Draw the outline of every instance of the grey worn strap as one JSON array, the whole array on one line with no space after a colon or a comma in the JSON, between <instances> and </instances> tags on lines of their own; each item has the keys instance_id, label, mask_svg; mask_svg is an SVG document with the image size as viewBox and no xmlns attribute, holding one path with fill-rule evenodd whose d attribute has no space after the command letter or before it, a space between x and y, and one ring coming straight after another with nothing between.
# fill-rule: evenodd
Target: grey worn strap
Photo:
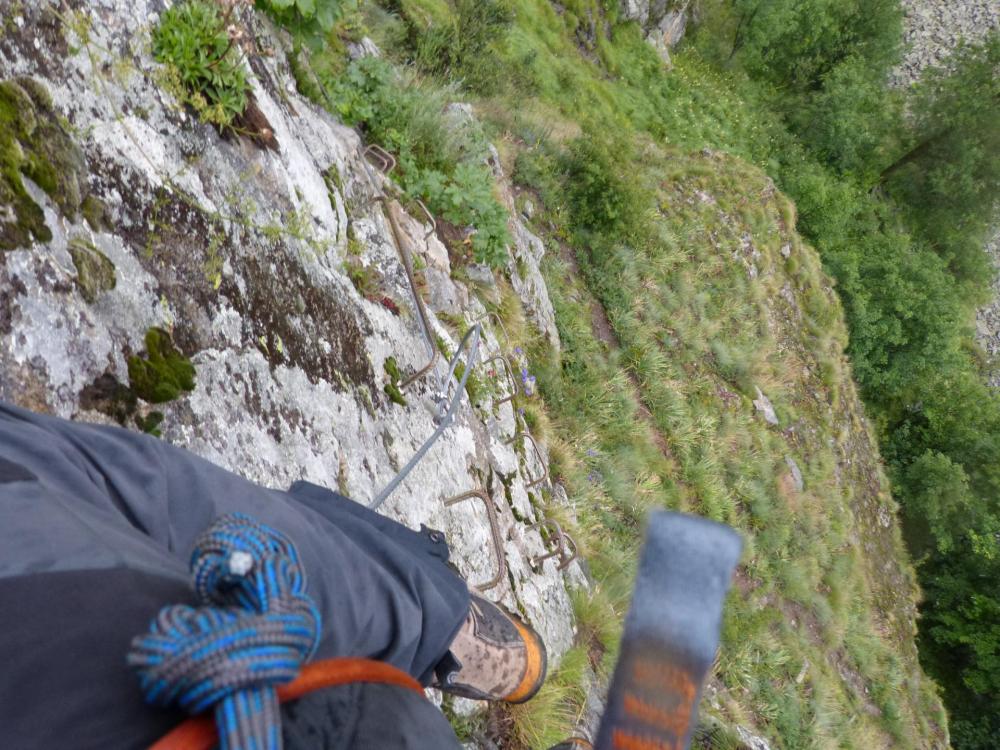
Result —
<instances>
[{"instance_id":1,"label":"grey worn strap","mask_svg":"<svg viewBox=\"0 0 1000 750\"><path fill-rule=\"evenodd\" d=\"M607 706L595 746L597 750L628 748L658 748L683 750L689 747L703 681L713 662L718 644L724 599L742 549L742 539L727 526L693 516L661 511L651 515L630 610L626 619L619 660L611 684Z\"/></svg>"}]
</instances>

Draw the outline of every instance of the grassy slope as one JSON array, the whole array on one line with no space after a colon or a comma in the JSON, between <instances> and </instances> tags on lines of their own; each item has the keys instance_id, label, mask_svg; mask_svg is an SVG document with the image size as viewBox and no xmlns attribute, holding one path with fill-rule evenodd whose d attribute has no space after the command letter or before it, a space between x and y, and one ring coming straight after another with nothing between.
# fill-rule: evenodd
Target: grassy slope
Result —
<instances>
[{"instance_id":1,"label":"grassy slope","mask_svg":"<svg viewBox=\"0 0 1000 750\"><path fill-rule=\"evenodd\" d=\"M516 18L506 59L514 88L504 95L476 101L478 113L491 126L510 174L517 156L531 153L539 138L557 147L592 126L614 131L639 146L620 167L656 197L651 242L599 255L578 242L558 196L549 195L533 223L549 249L544 268L565 349L558 361L527 332L511 299L503 306L506 319L532 353L543 397L530 411L535 430L550 442L554 474L562 478L576 504L578 531L601 585L593 601L580 601L581 644L539 699L516 712L516 730L527 746L546 747L578 711L581 653L595 657L595 640L613 649L611 615L624 609L642 519L649 508L670 506L729 522L746 534L747 550L727 611L717 673L703 711L757 727L779 747L930 747L941 737L945 718L933 688L919 670L914 643L915 582L898 531L893 502L843 352L846 339L842 310L815 253L794 233L795 209L758 167L767 168L775 123L769 113L744 100L737 85L683 52L668 74L630 26L610 28L610 34L579 34L580 19L599 11L579 0L560 13L544 0L515 0ZM781 426L768 426L753 409L757 386L775 403ZM403 6L447 14L445 3L415 0ZM805 489L796 489L787 458L801 466Z\"/></svg>"},{"instance_id":2,"label":"grassy slope","mask_svg":"<svg viewBox=\"0 0 1000 750\"><path fill-rule=\"evenodd\" d=\"M842 350L845 335L840 308L812 250L800 243L788 220L795 212L764 175L736 159L669 152L647 155L648 169L661 177L659 222L664 243L640 250L623 248L616 257L597 263L568 248L547 259L545 270L566 347L560 363L539 369L560 474L576 499L594 567L614 602L623 588L641 519L649 508L665 506L700 513L734 525L745 534L749 546L727 609L716 683L719 693L714 712L760 729L779 747L926 747L942 722L940 704L917 667L913 625L915 584L895 525L895 512ZM773 400L781 426L768 426L753 409L757 385ZM804 475L804 491L797 490L785 457L795 460Z\"/></svg>"}]
</instances>

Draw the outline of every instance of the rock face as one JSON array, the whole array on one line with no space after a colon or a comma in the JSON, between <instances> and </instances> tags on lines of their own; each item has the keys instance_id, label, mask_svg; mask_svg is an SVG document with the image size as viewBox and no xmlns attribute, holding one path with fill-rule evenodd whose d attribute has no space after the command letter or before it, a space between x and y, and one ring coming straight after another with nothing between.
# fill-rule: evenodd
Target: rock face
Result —
<instances>
[{"instance_id":1,"label":"rock face","mask_svg":"<svg viewBox=\"0 0 1000 750\"><path fill-rule=\"evenodd\" d=\"M904 31L904 42L907 47L902 64L892 73L892 82L898 86L907 86L916 81L924 68L941 63L962 40L975 41L982 39L991 30L1000 27L1000 4L994 0L901 0L905 12Z\"/></svg>"},{"instance_id":2,"label":"rock face","mask_svg":"<svg viewBox=\"0 0 1000 750\"><path fill-rule=\"evenodd\" d=\"M976 321L976 330L977 340L990 358L992 374L989 380L990 385L994 387L1000 387L1000 227L993 238L986 246L986 251L990 256L997 273L992 285L993 295L992 302L978 311Z\"/></svg>"},{"instance_id":3,"label":"rock face","mask_svg":"<svg viewBox=\"0 0 1000 750\"><path fill-rule=\"evenodd\" d=\"M658 52L665 63L670 64L669 51L681 41L686 29L692 0L622 0L620 10L622 19L637 21L645 30L647 40Z\"/></svg>"},{"instance_id":4,"label":"rock face","mask_svg":"<svg viewBox=\"0 0 1000 750\"><path fill-rule=\"evenodd\" d=\"M274 133L273 149L201 124L157 84L163 70L149 56L149 33L163 4L152 0L77 0L69 3L41 0L17 5L17 15L0 36L0 80L29 79L48 93L62 130L79 148L82 183L95 211L72 210L25 174L24 188L45 227L0 255L0 398L65 417L106 422L132 417L131 409L95 411L97 390L113 394L129 380L128 358L143 351L148 329L162 328L197 369L194 391L163 406L162 437L258 482L280 488L299 478L340 489L363 503L373 498L434 430L432 398L448 368L440 356L431 371L393 399L386 391L390 357L404 376L424 366L430 354L378 193L382 178L365 165L358 135L298 95L277 34L262 18L244 14L258 49L276 50L273 55L251 53L246 60L257 105ZM485 594L523 612L545 639L555 663L575 637L567 580L585 581L577 563L560 572L551 558L535 571L530 561L547 550L537 529L546 486L526 487L545 472L545 446L539 458L519 434L528 430L509 403L499 404L506 384L487 385L475 406L464 401L455 423L380 510L414 528L423 524L446 531L457 566L474 586L492 578L498 566L485 507L476 498L447 507L442 500L481 487L490 495L507 574ZM404 216L403 225L429 270L443 309L469 323L485 317L485 308L449 276L448 255L417 219ZM345 272L347 256L374 279L378 293L362 295ZM432 334L454 351L458 337L431 313ZM539 323L548 334L551 303L535 288ZM503 345L490 330L482 346L487 355L501 353Z\"/></svg>"}]
</instances>

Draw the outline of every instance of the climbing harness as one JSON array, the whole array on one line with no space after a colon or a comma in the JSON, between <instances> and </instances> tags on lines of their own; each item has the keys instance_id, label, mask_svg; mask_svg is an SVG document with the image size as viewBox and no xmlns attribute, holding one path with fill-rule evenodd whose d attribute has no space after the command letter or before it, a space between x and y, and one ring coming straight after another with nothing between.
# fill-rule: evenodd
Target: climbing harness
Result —
<instances>
[{"instance_id":1,"label":"climbing harness","mask_svg":"<svg viewBox=\"0 0 1000 750\"><path fill-rule=\"evenodd\" d=\"M127 663L137 671L146 702L163 707L176 706L193 715L214 708L220 750L278 750L281 746L279 702L275 687L293 680L318 646L322 622L316 604L306 592L306 577L293 544L282 534L242 513L226 515L213 523L196 542L190 564L194 588L202 606L176 605L162 608L147 633L133 639Z\"/></svg>"}]
</instances>

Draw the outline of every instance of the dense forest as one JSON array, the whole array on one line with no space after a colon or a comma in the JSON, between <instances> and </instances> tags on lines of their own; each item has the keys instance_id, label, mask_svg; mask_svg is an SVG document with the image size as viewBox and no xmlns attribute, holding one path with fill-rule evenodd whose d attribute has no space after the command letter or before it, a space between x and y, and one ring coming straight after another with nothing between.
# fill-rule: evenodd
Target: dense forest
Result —
<instances>
[{"instance_id":1,"label":"dense forest","mask_svg":"<svg viewBox=\"0 0 1000 750\"><path fill-rule=\"evenodd\" d=\"M649 217L663 200L641 175L644 142L689 150L720 150L761 168L794 203L798 230L818 251L846 312L850 363L872 419L923 592L919 638L922 664L940 685L950 716L951 742L961 750L995 748L1000 720L1000 398L986 383L992 366L973 338L974 311L988 300L994 270L983 246L996 223L1000 178L1000 33L957 46L943 65L928 68L918 82L905 89L890 88L889 75L902 56L903 13L898 0L705 0L684 4L692 21L668 68L615 1L576 0L542 4L525 0L258 0L256 4L292 32L300 53L296 72L300 90L397 155L401 187L451 225L475 227L467 243L476 261L499 266L507 262L508 227L489 168L466 157L483 149L481 132L459 140L441 128L441 109L451 100L473 100L491 138L516 141L514 180L541 203L554 239L581 249L578 260L589 289L611 313L618 337L629 346L627 261L621 246L642 249L663 241ZM186 20L165 14L153 52L191 74L178 84L213 89L216 101L189 100L206 118L224 126L232 120L226 102L241 111L239 71L190 67L171 24L218 24L217 14ZM743 386L749 355L716 344L705 349L727 378ZM543 396L555 404L570 367L564 357L561 373L538 371ZM348 56L347 47L371 34L383 56ZM637 381L648 380L641 354L627 364ZM561 332L572 352L572 330ZM892 724L888 700L881 709ZM634 333L637 353L644 333Z\"/></svg>"}]
</instances>

